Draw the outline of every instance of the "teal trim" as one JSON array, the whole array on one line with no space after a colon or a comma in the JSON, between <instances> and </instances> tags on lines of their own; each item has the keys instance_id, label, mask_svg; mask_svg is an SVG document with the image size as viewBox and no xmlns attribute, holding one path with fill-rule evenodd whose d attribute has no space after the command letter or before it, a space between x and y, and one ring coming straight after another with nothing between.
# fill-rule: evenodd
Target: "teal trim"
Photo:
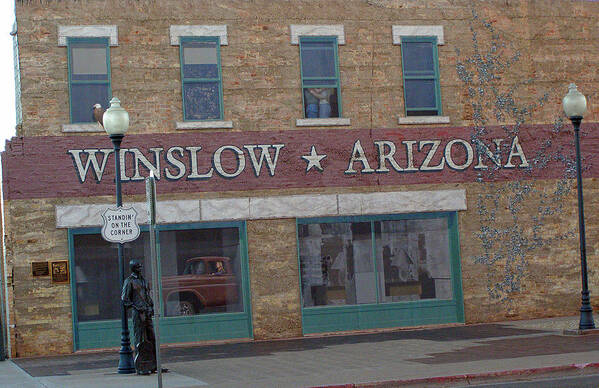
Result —
<instances>
[{"instance_id":1,"label":"teal trim","mask_svg":"<svg viewBox=\"0 0 599 388\"><path fill-rule=\"evenodd\" d=\"M160 234L157 228L157 223L154 227L156 245L157 265L158 279L162 279L161 251L160 250L161 247L160 242ZM161 296L159 299L159 308L162 316L165 311L164 301ZM160 281L156 283L158 283L158 289L159 295L163 295L162 286L162 282ZM149 232L149 226L148 229Z\"/></svg>"},{"instance_id":2,"label":"teal trim","mask_svg":"<svg viewBox=\"0 0 599 388\"><path fill-rule=\"evenodd\" d=\"M302 280L301 265L300 254L299 231L299 225L300 227L299 219L296 218L296 246L297 256L298 270L299 288L298 286L299 292L299 296L300 306L302 310L301 317L301 322L302 328L305 327L305 323L303 311L304 302L303 297L304 291L302 287Z\"/></svg>"},{"instance_id":3,"label":"teal trim","mask_svg":"<svg viewBox=\"0 0 599 388\"><path fill-rule=\"evenodd\" d=\"M247 321L249 329L249 338L253 339L253 324L251 303L250 296L251 295L250 290L249 265L248 249L247 226L245 221L240 224L240 230L239 234L240 238L240 250L241 248L240 256L242 259L241 263L242 279L243 296L244 310L247 315Z\"/></svg>"},{"instance_id":4,"label":"teal trim","mask_svg":"<svg viewBox=\"0 0 599 388\"><path fill-rule=\"evenodd\" d=\"M424 37L420 36L401 36L402 47L402 67L403 81L404 109L405 115L408 116L408 111L425 111L436 110L438 116L442 115L442 108L440 88L440 78L437 43L437 37L435 36ZM421 42L431 43L434 68L434 72L432 73L428 71L413 71L407 72L404 66L404 44L415 43L419 43ZM435 96L435 107L412 107L408 108L408 103L406 95L406 83L405 81L410 79L415 80L434 80Z\"/></svg>"},{"instance_id":5,"label":"teal trim","mask_svg":"<svg viewBox=\"0 0 599 388\"><path fill-rule=\"evenodd\" d=\"M449 239L451 259L452 280L453 278L452 286L454 299L456 302L456 309L457 321L464 323L465 321L462 284L461 261L459 238L458 212L453 212L448 216Z\"/></svg>"},{"instance_id":6,"label":"teal trim","mask_svg":"<svg viewBox=\"0 0 599 388\"><path fill-rule=\"evenodd\" d=\"M161 279L160 231L168 231L233 227L238 229L242 296L244 312L221 313L174 317L161 317L160 321L161 339L162 343L170 343L233 339L240 338L253 338L252 314L250 296L247 233L246 222L215 222L156 225L158 250L158 275ZM101 234L101 227L89 227L87 228L69 229L68 233L69 245L69 260L71 271L71 292L74 351L84 349L103 348L120 345L121 320L112 320L77 322L77 303L74 249L74 235L81 234ZM140 225L140 229L145 233L149 229L147 225ZM164 311L163 301L161 300L160 311ZM162 282L159 282L159 290L162 294ZM133 322L129 321L130 328Z\"/></svg>"},{"instance_id":7,"label":"teal trim","mask_svg":"<svg viewBox=\"0 0 599 388\"><path fill-rule=\"evenodd\" d=\"M374 221L371 221L370 225L371 229L371 252L372 258L374 265L374 269L376 289L376 299L377 303L381 303L380 292L380 281L378 269L378 262L376 254L376 236L374 224Z\"/></svg>"},{"instance_id":8,"label":"teal trim","mask_svg":"<svg viewBox=\"0 0 599 388\"><path fill-rule=\"evenodd\" d=\"M68 74L69 96L69 121L73 124L73 105L72 84L108 84L108 91L109 101L112 97L111 80L110 49L109 38L100 38L102 37L94 38L93 37L87 38L81 38L69 37L67 40L67 60ZM107 81L89 81L73 80L72 77L71 61L72 57L71 53L72 45L79 43L98 43L106 45L106 55L107 77ZM108 101L105 102L107 105Z\"/></svg>"},{"instance_id":9,"label":"teal trim","mask_svg":"<svg viewBox=\"0 0 599 388\"><path fill-rule=\"evenodd\" d=\"M304 118L305 116L304 88L314 85L305 85L305 81L315 80L322 81L328 81L332 79L333 83L320 85L321 87L336 88L337 92L337 98L338 116L343 118L342 111L341 86L340 83L339 60L338 55L338 42L336 36L301 36L299 40L300 52L300 67L301 85L302 105L304 108ZM335 64L335 75L333 78L329 77L304 77L303 62L301 57L302 53L302 45L307 42L330 43L332 46Z\"/></svg>"},{"instance_id":10,"label":"teal trim","mask_svg":"<svg viewBox=\"0 0 599 388\"><path fill-rule=\"evenodd\" d=\"M448 301L421 301L419 302L412 302L390 303L374 305L359 305L332 307L324 307L304 308L302 312L304 319L303 334L328 332L360 330L380 328L415 326L458 322L455 303Z\"/></svg>"},{"instance_id":11,"label":"teal trim","mask_svg":"<svg viewBox=\"0 0 599 388\"><path fill-rule=\"evenodd\" d=\"M182 317L167 317L160 320L161 343L174 343L232 339L249 338L247 334L247 318L245 313L228 313L226 314L214 314L202 316ZM81 322L78 327L81 340L76 350L115 347L120 345L120 337L121 327L120 320L108 320L102 321ZM130 319L128 325L132 328L132 323Z\"/></svg>"},{"instance_id":12,"label":"teal trim","mask_svg":"<svg viewBox=\"0 0 599 388\"><path fill-rule=\"evenodd\" d=\"M421 213L363 216L323 217L297 219L296 225L320 223L371 222L372 256L374 262L377 303L336 306L303 307L303 292L301 292L301 268L299 242L299 233L297 237L298 253L298 260L302 313L302 329L304 334L395 327L464 322L464 313L459 250L459 241L457 219L457 212L440 212L436 213ZM432 218L445 218L447 221L452 291L452 299L426 299L415 301L393 302L382 302L380 294L380 281L377 262L375 223L379 221L418 219L430 219Z\"/></svg>"},{"instance_id":13,"label":"teal trim","mask_svg":"<svg viewBox=\"0 0 599 388\"><path fill-rule=\"evenodd\" d=\"M74 271L75 266L74 259L74 245L73 232L70 228L68 231L69 263L69 267L71 275L70 281L71 301L72 312L73 344L73 351L79 350L79 333L77 329L78 325L77 303L76 282L76 271Z\"/></svg>"},{"instance_id":14,"label":"teal trim","mask_svg":"<svg viewBox=\"0 0 599 388\"><path fill-rule=\"evenodd\" d=\"M422 219L448 217L452 212L438 212L436 213L412 213L400 214L378 215L354 216L328 217L318 217L297 219L298 224L328 223L353 222L361 222L378 221L389 220L412 219Z\"/></svg>"},{"instance_id":15,"label":"teal trim","mask_svg":"<svg viewBox=\"0 0 599 388\"><path fill-rule=\"evenodd\" d=\"M223 120L224 115L223 96L222 74L220 48L220 37L216 36L188 36L186 37L180 37L179 48L180 46L180 71L182 91L183 111L183 121L212 121ZM186 107L184 87L186 83L191 83L193 82L199 83L204 82L217 82L219 90L219 117L215 119L195 120L190 120L186 119ZM218 78L186 78L184 75L184 42L216 42L216 51L218 75Z\"/></svg>"}]
</instances>

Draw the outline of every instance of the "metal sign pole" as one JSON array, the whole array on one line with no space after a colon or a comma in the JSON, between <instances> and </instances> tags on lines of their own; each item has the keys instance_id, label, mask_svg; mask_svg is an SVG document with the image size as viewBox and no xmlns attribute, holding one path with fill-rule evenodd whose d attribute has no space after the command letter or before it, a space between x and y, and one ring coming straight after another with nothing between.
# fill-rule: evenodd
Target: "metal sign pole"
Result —
<instances>
[{"instance_id":1,"label":"metal sign pole","mask_svg":"<svg viewBox=\"0 0 599 388\"><path fill-rule=\"evenodd\" d=\"M153 299L155 304L154 311L155 348L158 385L158 388L162 388L162 373L160 351L160 330L159 328L161 312L161 308L158 277L159 277L156 247L156 237L155 233L156 217L156 194L155 179L151 171L150 177L146 178L146 194L148 209L151 259L152 275L152 287Z\"/></svg>"}]
</instances>

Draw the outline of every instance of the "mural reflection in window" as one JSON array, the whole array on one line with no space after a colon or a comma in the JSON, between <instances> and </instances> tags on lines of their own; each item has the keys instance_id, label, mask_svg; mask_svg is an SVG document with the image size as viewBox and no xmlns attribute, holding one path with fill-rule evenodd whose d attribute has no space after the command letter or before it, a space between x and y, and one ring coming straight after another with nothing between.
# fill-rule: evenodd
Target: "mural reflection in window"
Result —
<instances>
[{"instance_id":1,"label":"mural reflection in window","mask_svg":"<svg viewBox=\"0 0 599 388\"><path fill-rule=\"evenodd\" d=\"M160 232L160 245L162 280L162 292L166 316L191 315L210 313L235 312L243 311L243 307L241 295L241 273L240 262L239 233L237 228L217 228L215 229L195 229Z\"/></svg>"},{"instance_id":2,"label":"mural reflection in window","mask_svg":"<svg viewBox=\"0 0 599 388\"><path fill-rule=\"evenodd\" d=\"M186 106L185 113L185 120L199 120L218 119L220 118L219 91L218 83L214 82L210 83L205 82L203 83L186 83L184 86L184 97Z\"/></svg>"},{"instance_id":3,"label":"mural reflection in window","mask_svg":"<svg viewBox=\"0 0 599 388\"><path fill-rule=\"evenodd\" d=\"M300 241L300 257L304 306L335 305L370 303L376 303L375 280L374 266L371 257L371 234L370 223L331 223L299 225Z\"/></svg>"},{"instance_id":4,"label":"mural reflection in window","mask_svg":"<svg viewBox=\"0 0 599 388\"><path fill-rule=\"evenodd\" d=\"M104 240L100 234L77 234L73 236L74 250L74 270L73 275L76 289L77 309L77 319L81 322L88 321L120 319L120 298L121 290L118 265L117 244L112 244ZM125 243L123 247L123 252L126 263L135 258L144 261L144 276L151 285L151 264L143 258L150 257L149 236L147 232L142 232L139 238L133 242ZM128 265L125 273L129 274Z\"/></svg>"},{"instance_id":5,"label":"mural reflection in window","mask_svg":"<svg viewBox=\"0 0 599 388\"><path fill-rule=\"evenodd\" d=\"M449 244L447 221L444 217L435 219L418 219L375 222L375 231L377 267L379 271L379 285L381 301L386 302L407 301L425 299L451 299L452 295Z\"/></svg>"},{"instance_id":6,"label":"mural reflection in window","mask_svg":"<svg viewBox=\"0 0 599 388\"><path fill-rule=\"evenodd\" d=\"M427 218L381 221L299 224L298 229L302 294L304 307L412 301L424 299L452 299L452 294L448 226L446 218ZM371 232L374 228L374 242Z\"/></svg>"}]
</instances>

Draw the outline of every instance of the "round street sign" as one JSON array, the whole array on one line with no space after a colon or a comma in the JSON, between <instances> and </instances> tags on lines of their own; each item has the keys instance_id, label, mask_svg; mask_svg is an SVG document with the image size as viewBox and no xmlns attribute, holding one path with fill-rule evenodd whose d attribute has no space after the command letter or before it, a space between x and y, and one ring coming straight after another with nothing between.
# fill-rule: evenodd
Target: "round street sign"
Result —
<instances>
[{"instance_id":1,"label":"round street sign","mask_svg":"<svg viewBox=\"0 0 599 388\"><path fill-rule=\"evenodd\" d=\"M140 233L140 229L137 220L137 213L135 209L131 207L129 208L119 207L115 209L109 208L104 211L102 215L104 222L101 232L103 238L107 241L115 243L123 243L133 241L139 237Z\"/></svg>"}]
</instances>

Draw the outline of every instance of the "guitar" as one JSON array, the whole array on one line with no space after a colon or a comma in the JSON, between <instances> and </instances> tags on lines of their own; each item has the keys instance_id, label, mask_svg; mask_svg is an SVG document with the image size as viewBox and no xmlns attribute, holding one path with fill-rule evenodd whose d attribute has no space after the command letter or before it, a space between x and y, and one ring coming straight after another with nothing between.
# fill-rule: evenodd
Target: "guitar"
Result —
<instances>
[{"instance_id":1,"label":"guitar","mask_svg":"<svg viewBox=\"0 0 599 388\"><path fill-rule=\"evenodd\" d=\"M137 353L134 360L135 367L138 374L149 374L155 371L157 367L156 361L154 344L147 339L147 323L148 317L146 312L142 312L142 323L144 326L142 329L141 341L137 346Z\"/></svg>"}]
</instances>

